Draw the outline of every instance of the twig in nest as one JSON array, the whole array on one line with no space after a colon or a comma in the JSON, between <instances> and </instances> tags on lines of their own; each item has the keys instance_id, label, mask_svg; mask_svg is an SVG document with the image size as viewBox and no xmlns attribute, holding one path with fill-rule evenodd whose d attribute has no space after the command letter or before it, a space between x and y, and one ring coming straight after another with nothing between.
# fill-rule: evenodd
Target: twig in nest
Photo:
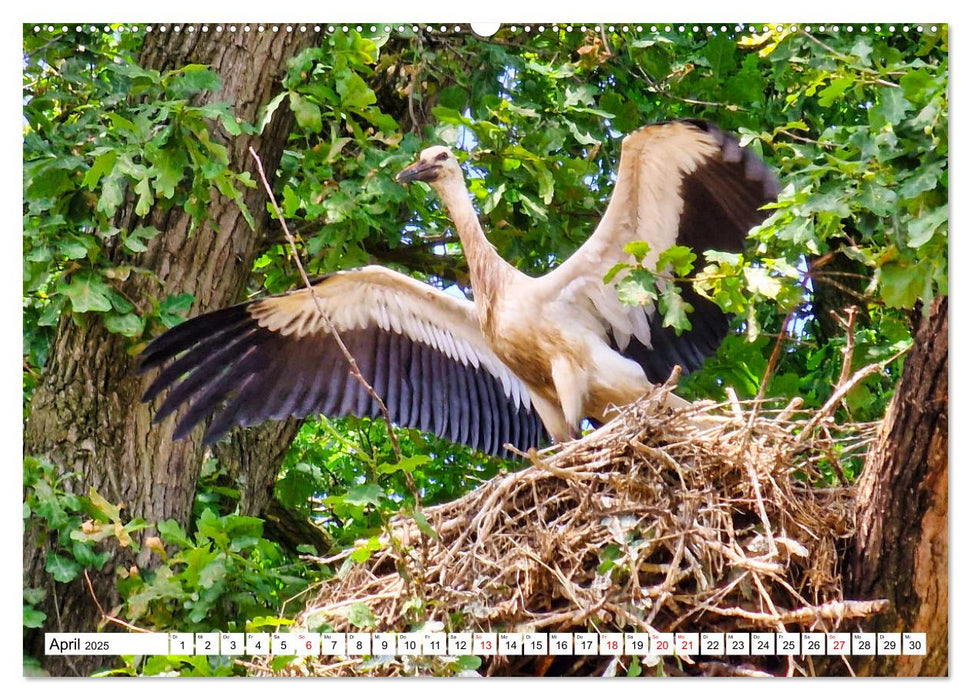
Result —
<instances>
[{"instance_id":1,"label":"twig in nest","mask_svg":"<svg viewBox=\"0 0 971 700\"><path fill-rule=\"evenodd\" d=\"M755 612L739 608L724 608L712 607L706 608L712 613L746 619L768 627L792 624L809 624L822 620L838 620L864 618L883 612L889 605L889 600L882 599L871 601L834 601L816 606L809 606L793 610L770 613Z\"/></svg>"},{"instance_id":2,"label":"twig in nest","mask_svg":"<svg viewBox=\"0 0 971 700\"><path fill-rule=\"evenodd\" d=\"M844 383L838 387L820 410L815 413L807 423L798 437L797 441L802 442L812 434L816 426L832 416L839 404L850 391L865 378L881 370L902 355L909 351L909 347L898 352L884 360L867 366L857 371Z\"/></svg>"},{"instance_id":3,"label":"twig in nest","mask_svg":"<svg viewBox=\"0 0 971 700\"><path fill-rule=\"evenodd\" d=\"M732 386L728 386L725 391L727 396L735 418L742 422L743 419L743 415L737 394Z\"/></svg>"},{"instance_id":4,"label":"twig in nest","mask_svg":"<svg viewBox=\"0 0 971 700\"><path fill-rule=\"evenodd\" d=\"M840 376L837 385L842 385L848 381L852 367L852 359L855 346L855 335L854 330L855 322L859 307L851 306L845 310L847 314L845 320L833 311L832 315L839 325L846 331L847 339L846 345L842 352L843 358Z\"/></svg>"},{"instance_id":5,"label":"twig in nest","mask_svg":"<svg viewBox=\"0 0 971 700\"><path fill-rule=\"evenodd\" d=\"M710 676L752 677L767 678L772 677L771 674L744 666L740 666L718 661L699 661L698 666L699 670Z\"/></svg>"},{"instance_id":6,"label":"twig in nest","mask_svg":"<svg viewBox=\"0 0 971 700\"><path fill-rule=\"evenodd\" d=\"M778 414L774 420L778 423L784 423L790 420L797 410L803 405L803 398L798 396L792 399L782 411Z\"/></svg>"}]
</instances>

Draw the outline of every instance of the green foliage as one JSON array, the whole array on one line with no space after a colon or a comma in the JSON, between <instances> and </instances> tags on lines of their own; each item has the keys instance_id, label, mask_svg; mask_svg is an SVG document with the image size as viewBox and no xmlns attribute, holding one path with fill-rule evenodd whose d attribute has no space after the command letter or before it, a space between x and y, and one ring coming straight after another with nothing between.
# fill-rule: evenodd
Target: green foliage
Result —
<instances>
[{"instance_id":1,"label":"green foliage","mask_svg":"<svg viewBox=\"0 0 971 700\"><path fill-rule=\"evenodd\" d=\"M216 460L209 460L204 467L195 504L192 528L188 532L172 519L155 524L158 537L147 539L146 544L162 561L152 569L119 571L119 589L124 603L122 612L129 622L155 629L201 632L210 631L255 631L264 626L289 625L293 622L280 615L295 612L309 583L328 572L302 562L284 551L279 544L265 538L262 519L237 514L238 492L225 485L225 475ZM221 666L208 669L215 675ZM194 668L201 674L204 669Z\"/></svg>"},{"instance_id":2,"label":"green foliage","mask_svg":"<svg viewBox=\"0 0 971 700\"><path fill-rule=\"evenodd\" d=\"M24 489L23 512L25 537L38 545L47 544L45 570L57 583L68 583L79 577L84 570L100 571L110 558L110 552L97 544L111 537L116 546L137 550L137 545L130 535L145 528L145 521L123 519L120 508L108 502L92 489L87 497L76 495L68 489L67 484L76 477L72 474L60 474L53 465L33 457L25 457L23 469ZM46 597L48 590L41 588L24 589L23 625L27 628L42 627L47 615L34 607Z\"/></svg>"},{"instance_id":3,"label":"green foliage","mask_svg":"<svg viewBox=\"0 0 971 700\"><path fill-rule=\"evenodd\" d=\"M758 55L771 63L778 96L764 105L779 116L754 129L741 128L743 144L758 145L777 166L785 187L767 222L755 233L756 246L748 258L709 255L696 285L729 310L745 314L748 338L785 331L791 340L768 386L768 396L803 396L809 406L818 406L827 398L840 371L846 338L821 334L819 315L832 311L813 302L812 290L826 284L846 290L846 301L862 308L866 318L854 328L856 347L851 368L888 359L909 345L906 316L894 310L911 308L947 291L947 27L914 43L891 36L837 34L822 36L767 34L745 43L760 48ZM857 387L845 403L846 417L862 420L879 419L895 385L899 362ZM711 382L711 370L718 365L734 373L745 363L753 376L762 377L766 363L738 343L725 345L703 375L686 380L696 389ZM857 274L826 269L835 254L858 264ZM779 315L752 308L766 302L777 302ZM751 381L734 385L741 395L753 395ZM750 359L738 363L739 352ZM788 314L785 329L780 314Z\"/></svg>"},{"instance_id":4,"label":"green foliage","mask_svg":"<svg viewBox=\"0 0 971 700\"><path fill-rule=\"evenodd\" d=\"M189 533L172 520L157 523L158 538L150 538L146 543L162 560L155 568L141 570L134 568L118 571L118 586L123 602L120 613L128 622L153 629L196 632L249 632L290 628L295 621L282 615L298 611L312 582L330 572L302 562L288 554L276 543L264 537L262 520L233 513L220 515L211 505L232 506L234 493L214 485L221 474L211 464L196 505L197 516ZM215 676L238 675L244 671L228 657L160 656L125 659L123 667L111 671L109 675L156 675Z\"/></svg>"},{"instance_id":5,"label":"green foliage","mask_svg":"<svg viewBox=\"0 0 971 700\"><path fill-rule=\"evenodd\" d=\"M220 515L209 504L234 505L233 493L215 485L220 474L211 463L204 479L193 530L187 533L173 519L156 524L158 537L148 537L143 544L162 560L155 568L119 567L116 572L122 603L117 615L136 625L159 630L188 631L251 631L267 626L291 625L294 621L280 617L281 611L295 611L310 583L327 572L294 559L277 544L263 537L263 520L234 514ZM113 549L141 550L133 535L149 526L141 519L125 519L121 509L92 490L86 498L65 491L65 484L73 475L59 476L54 466L33 458L24 458L24 516L26 535L38 543L49 543L46 570L57 583L69 583L87 571L102 571ZM107 675L156 675L176 671L181 675L217 676L240 672L227 657L153 657L126 659L124 665ZM50 593L41 587L24 590L23 627L43 628L47 616L36 607Z\"/></svg>"},{"instance_id":6,"label":"green foliage","mask_svg":"<svg viewBox=\"0 0 971 700\"><path fill-rule=\"evenodd\" d=\"M646 242L635 241L626 245L624 250L634 258L634 263L619 262L612 267L604 277L604 284L615 283L619 299L627 305L656 307L663 319L662 324L675 329L678 334L692 327L688 316L695 308L682 298L679 282L692 282L691 274L697 256L691 249L684 246L673 246L657 255L652 264L646 259L651 247Z\"/></svg>"},{"instance_id":7,"label":"green foliage","mask_svg":"<svg viewBox=\"0 0 971 700\"><path fill-rule=\"evenodd\" d=\"M130 656L120 656L121 666L94 674L95 677L123 676L140 677L167 677L176 675L180 677L222 677L241 675L240 667L235 664L234 657L193 655L191 656L152 656L148 657Z\"/></svg>"},{"instance_id":8,"label":"green foliage","mask_svg":"<svg viewBox=\"0 0 971 700\"><path fill-rule=\"evenodd\" d=\"M263 523L260 519L232 514L221 516L207 508L194 523L194 533L188 534L174 520L157 524L161 542L152 542L163 563L149 571L120 572L119 589L123 597L126 620L158 629L175 629L187 631L237 631L245 621L277 614L286 606L289 599L304 590L308 573L306 567L290 560L277 545L263 537Z\"/></svg>"},{"instance_id":9,"label":"green foliage","mask_svg":"<svg viewBox=\"0 0 971 700\"><path fill-rule=\"evenodd\" d=\"M153 208L180 207L201 222L216 191L237 203L252 226L253 221L241 198L241 188L253 186L251 179L230 169L227 148L214 134L218 131L230 138L252 128L236 119L230 106L198 99L220 87L218 77L205 66L189 65L164 73L137 67L129 53L138 43L131 32L93 33L81 44L73 34L38 35L24 27L24 184L24 329L25 363L34 371L25 387L29 390L45 359L51 334L62 312L100 315L109 331L139 340L153 315L168 326L175 320L165 309L177 302L127 298L122 284L132 275L154 275L152 271L139 266L139 255L158 231L146 221ZM132 224L120 226L117 214L131 206Z\"/></svg>"},{"instance_id":10,"label":"green foliage","mask_svg":"<svg viewBox=\"0 0 971 700\"><path fill-rule=\"evenodd\" d=\"M288 508L310 516L334 538L336 547L356 546L355 557L367 559L382 531L386 515L400 510L414 518L420 527L426 526L420 507L451 500L465 493L478 483L494 476L505 466L503 461L413 430L395 430L401 450L401 459L397 461L384 423L366 419L348 418L337 421L314 421L305 423L289 451L276 486L276 497ZM426 535L435 536L428 528Z\"/></svg>"},{"instance_id":11,"label":"green foliage","mask_svg":"<svg viewBox=\"0 0 971 700\"><path fill-rule=\"evenodd\" d=\"M291 137L291 148L284 154L278 179L282 195L279 199L283 213L306 247L308 273L316 275L368 263L368 246L363 242L376 237L385 248L400 241L404 210L400 205L408 199L408 192L387 175L405 165L421 145L413 136L403 138L397 121L378 107L376 93L368 84L373 78L379 50L386 37L365 38L354 31L330 35L320 48L308 49L291 62L284 84L285 91L271 104L267 112L277 109L285 98L298 124ZM285 246L274 246L256 264L266 289L273 292L289 289L298 279Z\"/></svg>"},{"instance_id":12,"label":"green foliage","mask_svg":"<svg viewBox=\"0 0 971 700\"><path fill-rule=\"evenodd\" d=\"M785 98L787 108L796 108L803 118L759 133L758 138L772 147L781 169L789 175L777 209L757 238L792 259L793 253L820 255L836 249L873 272L867 295L891 308L911 308L919 301L927 305L936 295L947 294L947 28L922 44L898 48L860 37L829 41L823 46L804 40L800 44L790 39L768 46L793 63L797 56L809 63L802 71L800 84L792 86Z\"/></svg>"}]
</instances>

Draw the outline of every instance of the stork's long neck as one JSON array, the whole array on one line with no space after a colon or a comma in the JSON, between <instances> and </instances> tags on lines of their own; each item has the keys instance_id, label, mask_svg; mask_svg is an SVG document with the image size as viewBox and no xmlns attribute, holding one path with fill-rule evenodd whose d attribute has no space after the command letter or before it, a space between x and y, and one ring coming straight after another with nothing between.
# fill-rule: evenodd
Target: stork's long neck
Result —
<instances>
[{"instance_id":1,"label":"stork's long neck","mask_svg":"<svg viewBox=\"0 0 971 700\"><path fill-rule=\"evenodd\" d=\"M502 293L507 281L518 272L515 268L504 260L485 236L476 212L471 202L469 193L462 180L453 180L443 184L439 191L442 200L452 220L461 240L470 271L470 279L477 304L491 306Z\"/></svg>"}]
</instances>

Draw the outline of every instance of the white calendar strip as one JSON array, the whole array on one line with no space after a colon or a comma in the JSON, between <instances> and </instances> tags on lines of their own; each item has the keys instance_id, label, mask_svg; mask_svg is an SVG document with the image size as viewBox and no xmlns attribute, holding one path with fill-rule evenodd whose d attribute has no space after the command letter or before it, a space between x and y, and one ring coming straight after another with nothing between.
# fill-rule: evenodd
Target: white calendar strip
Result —
<instances>
[{"instance_id":1,"label":"white calendar strip","mask_svg":"<svg viewBox=\"0 0 971 700\"><path fill-rule=\"evenodd\" d=\"M663 633L522 633L512 632L440 633L423 632L381 633L297 633L46 633L45 638L46 655L111 655L336 656L346 658L370 656L545 656L550 655L651 656L801 656L824 655L923 655L927 654L925 633L801 633L797 632Z\"/></svg>"},{"instance_id":2,"label":"white calendar strip","mask_svg":"<svg viewBox=\"0 0 971 700\"><path fill-rule=\"evenodd\" d=\"M170 634L161 633L132 634L128 633L45 633L45 655L85 656L142 655L169 655L169 646Z\"/></svg>"}]
</instances>

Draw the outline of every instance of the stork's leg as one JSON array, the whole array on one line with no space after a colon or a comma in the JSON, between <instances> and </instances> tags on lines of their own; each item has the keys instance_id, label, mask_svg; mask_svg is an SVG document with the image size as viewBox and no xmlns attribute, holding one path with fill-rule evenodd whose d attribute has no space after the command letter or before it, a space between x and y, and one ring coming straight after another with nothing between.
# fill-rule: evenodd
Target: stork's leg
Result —
<instances>
[{"instance_id":1,"label":"stork's leg","mask_svg":"<svg viewBox=\"0 0 971 700\"><path fill-rule=\"evenodd\" d=\"M562 410L552 402L532 393L531 398L534 407L553 441L557 443L564 442L578 437L578 432L572 429L565 419Z\"/></svg>"},{"instance_id":2,"label":"stork's leg","mask_svg":"<svg viewBox=\"0 0 971 700\"><path fill-rule=\"evenodd\" d=\"M569 435L574 438L579 437L580 433L580 424L584 417L584 404L588 390L587 382L577 366L569 357L560 356L553 359L551 363L551 374L564 421L568 427Z\"/></svg>"}]
</instances>

